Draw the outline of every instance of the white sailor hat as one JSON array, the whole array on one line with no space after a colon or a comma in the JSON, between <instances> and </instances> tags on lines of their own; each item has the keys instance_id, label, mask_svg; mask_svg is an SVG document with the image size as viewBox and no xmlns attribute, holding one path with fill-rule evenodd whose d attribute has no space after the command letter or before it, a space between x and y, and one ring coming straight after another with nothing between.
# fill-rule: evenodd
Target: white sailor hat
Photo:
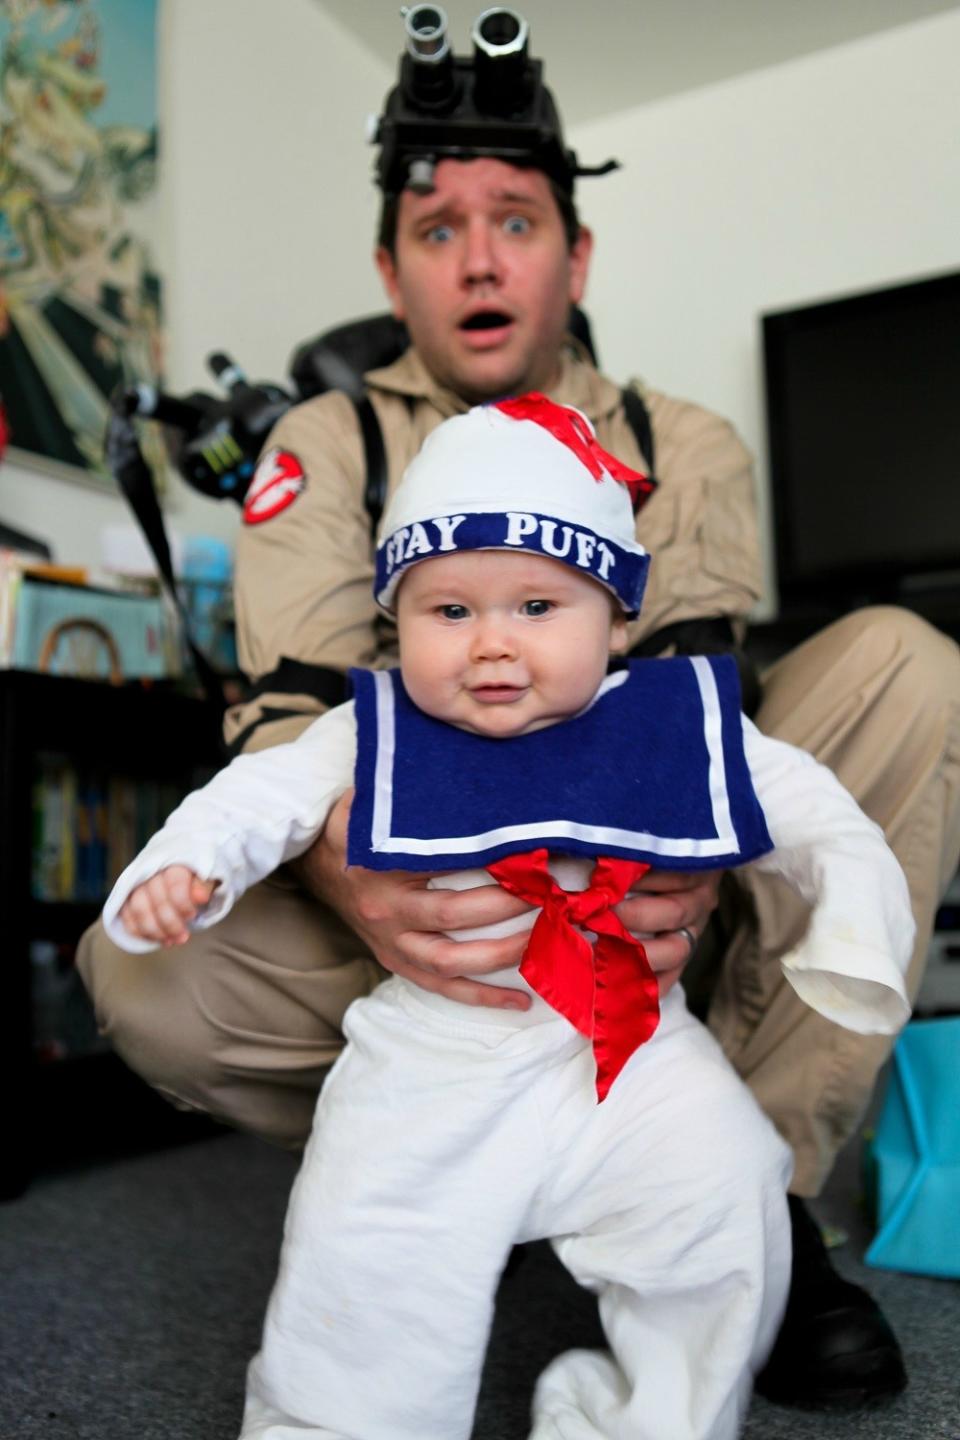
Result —
<instances>
[{"instance_id":1,"label":"white sailor hat","mask_svg":"<svg viewBox=\"0 0 960 1440\"><path fill-rule=\"evenodd\" d=\"M431 433L405 473L385 512L376 557L375 597L382 609L393 614L399 581L412 565L455 551L489 549L538 553L562 562L597 581L613 593L628 617L638 614L649 564L649 555L635 537L634 496L641 502L651 495L655 483L621 463L598 445L592 425L579 410L558 404L535 392L517 398L476 407L448 420Z\"/></svg>"}]
</instances>

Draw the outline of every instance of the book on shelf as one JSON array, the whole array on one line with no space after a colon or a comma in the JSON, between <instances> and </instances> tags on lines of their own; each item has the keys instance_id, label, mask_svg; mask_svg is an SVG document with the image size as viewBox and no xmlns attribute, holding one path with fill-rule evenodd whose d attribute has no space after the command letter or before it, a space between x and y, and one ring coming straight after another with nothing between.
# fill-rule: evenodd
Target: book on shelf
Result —
<instances>
[{"instance_id":1,"label":"book on shelf","mask_svg":"<svg viewBox=\"0 0 960 1440\"><path fill-rule=\"evenodd\" d=\"M33 809L31 873L33 898L47 902L101 903L117 878L180 801L188 786L164 780L141 779L78 768L63 757L45 754L39 758L33 786Z\"/></svg>"},{"instance_id":2,"label":"book on shelf","mask_svg":"<svg viewBox=\"0 0 960 1440\"><path fill-rule=\"evenodd\" d=\"M98 629L107 632L123 678L162 678L182 673L182 656L176 621L155 582L114 577L105 571L40 562L35 555L0 548L0 667L37 671L47 638L66 624L66 628L47 665L55 673L108 679L111 669L111 652L96 640Z\"/></svg>"}]
</instances>

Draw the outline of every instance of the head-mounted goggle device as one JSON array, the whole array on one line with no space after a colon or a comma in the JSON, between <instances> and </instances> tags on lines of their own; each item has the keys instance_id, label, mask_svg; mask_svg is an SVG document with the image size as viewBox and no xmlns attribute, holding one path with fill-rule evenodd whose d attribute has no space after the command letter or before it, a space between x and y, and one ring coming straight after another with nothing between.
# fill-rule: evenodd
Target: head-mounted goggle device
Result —
<instances>
[{"instance_id":1,"label":"head-mounted goggle device","mask_svg":"<svg viewBox=\"0 0 960 1440\"><path fill-rule=\"evenodd\" d=\"M574 152L565 147L557 107L543 80L543 63L528 56L529 26L517 11L501 7L484 10L473 24L471 57L454 57L449 43L447 17L440 6L420 4L402 9L407 40L396 86L388 93L383 112L372 129L371 141L381 147L375 170L378 185L387 195L398 195L405 187L422 194L432 193L434 166L443 158L465 159L488 156L540 170L569 194L577 177L605 174L619 166L613 159L598 167L581 167Z\"/></svg>"}]
</instances>

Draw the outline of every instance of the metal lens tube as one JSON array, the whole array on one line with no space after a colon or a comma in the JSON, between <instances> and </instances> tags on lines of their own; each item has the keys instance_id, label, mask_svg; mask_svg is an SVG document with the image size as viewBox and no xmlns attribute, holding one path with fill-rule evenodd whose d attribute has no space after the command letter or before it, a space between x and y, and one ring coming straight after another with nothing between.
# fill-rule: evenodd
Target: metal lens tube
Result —
<instances>
[{"instance_id":1,"label":"metal lens tube","mask_svg":"<svg viewBox=\"0 0 960 1440\"><path fill-rule=\"evenodd\" d=\"M472 35L475 46L490 58L502 58L510 54L525 53L530 29L525 19L516 12L505 7L495 7L482 12L475 22Z\"/></svg>"},{"instance_id":2,"label":"metal lens tube","mask_svg":"<svg viewBox=\"0 0 960 1440\"><path fill-rule=\"evenodd\" d=\"M451 52L447 35L447 16L443 9L437 6L421 4L403 9L403 13L407 37L406 44L408 53L414 61L426 64L439 64Z\"/></svg>"},{"instance_id":3,"label":"metal lens tube","mask_svg":"<svg viewBox=\"0 0 960 1440\"><path fill-rule=\"evenodd\" d=\"M403 10L406 35L406 51L401 69L403 89L409 102L415 110L437 111L451 104L455 94L454 61L447 35L447 16L440 6L421 4Z\"/></svg>"},{"instance_id":4,"label":"metal lens tube","mask_svg":"<svg viewBox=\"0 0 960 1440\"><path fill-rule=\"evenodd\" d=\"M503 115L521 110L527 101L529 89L527 54L529 27L523 15L505 7L496 7L483 11L475 22L472 33L474 46L475 98L477 108L482 112Z\"/></svg>"}]
</instances>

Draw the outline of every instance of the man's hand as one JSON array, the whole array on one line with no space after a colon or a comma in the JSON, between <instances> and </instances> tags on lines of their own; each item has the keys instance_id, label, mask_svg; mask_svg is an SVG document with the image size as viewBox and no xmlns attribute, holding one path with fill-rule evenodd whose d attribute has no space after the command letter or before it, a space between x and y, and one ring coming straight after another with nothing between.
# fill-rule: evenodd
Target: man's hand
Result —
<instances>
[{"instance_id":1,"label":"man's hand","mask_svg":"<svg viewBox=\"0 0 960 1440\"><path fill-rule=\"evenodd\" d=\"M644 937L643 942L651 967L657 976L662 999L680 978L717 904L721 875L720 871L681 872L653 871L641 878L632 894L616 907L616 913L628 930Z\"/></svg>"},{"instance_id":2,"label":"man's hand","mask_svg":"<svg viewBox=\"0 0 960 1440\"><path fill-rule=\"evenodd\" d=\"M502 939L450 940L448 934L495 925L520 915L530 908L495 884L468 890L428 889L429 873L376 872L346 867L346 834L352 791L338 800L319 839L290 867L307 890L332 907L363 940L383 967L424 988L465 1004L526 1010L531 1002L525 991L490 986L469 977L518 966L528 937L528 930ZM657 974L662 997L677 982L717 901L719 874L658 872L644 877L634 894L616 908L625 927L642 936L651 966Z\"/></svg>"},{"instance_id":3,"label":"man's hand","mask_svg":"<svg viewBox=\"0 0 960 1440\"><path fill-rule=\"evenodd\" d=\"M531 1000L524 990L494 987L467 977L515 967L522 957L528 931L500 939L450 941L447 933L485 927L514 918L530 908L495 884L469 890L427 889L430 873L376 872L356 867L346 869L346 836L352 790L338 800L319 839L290 867L307 890L332 907L363 940L383 967L421 987L465 1004L527 1010Z\"/></svg>"}]
</instances>

